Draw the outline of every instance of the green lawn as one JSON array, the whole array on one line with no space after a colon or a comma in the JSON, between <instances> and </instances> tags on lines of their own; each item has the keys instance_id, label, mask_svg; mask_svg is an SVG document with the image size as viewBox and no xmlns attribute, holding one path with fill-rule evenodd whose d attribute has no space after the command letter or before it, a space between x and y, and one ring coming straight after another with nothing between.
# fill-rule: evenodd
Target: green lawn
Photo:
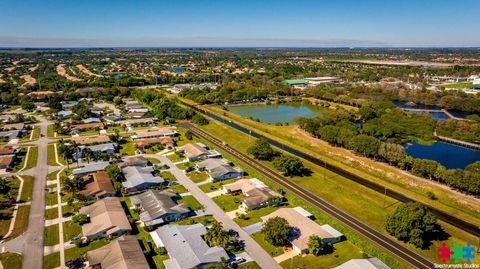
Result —
<instances>
[{"instance_id":1,"label":"green lawn","mask_svg":"<svg viewBox=\"0 0 480 269\"><path fill-rule=\"evenodd\" d=\"M8 188L9 186L8 193L0 193L0 203L3 203L2 204L7 202L12 198L16 199L18 192L20 181L15 177L8 177L7 179L6 177L7 183ZM0 209L0 213L4 216L0 221L0 235L3 236L7 233L11 222L11 215L12 217L14 206L13 208L13 204L11 207L7 207L2 209Z\"/></svg>"},{"instance_id":2,"label":"green lawn","mask_svg":"<svg viewBox=\"0 0 480 269\"><path fill-rule=\"evenodd\" d=\"M150 163L155 164L160 163L160 161L158 159L154 158L146 158Z\"/></svg>"},{"instance_id":3,"label":"green lawn","mask_svg":"<svg viewBox=\"0 0 480 269\"><path fill-rule=\"evenodd\" d=\"M238 265L238 269L261 269L261 267L254 261L250 261L252 262L249 262Z\"/></svg>"},{"instance_id":4,"label":"green lawn","mask_svg":"<svg viewBox=\"0 0 480 269\"><path fill-rule=\"evenodd\" d=\"M168 171L163 171L165 172L161 172L160 175L166 182L170 182L177 181L177 180L174 175L170 172Z\"/></svg>"},{"instance_id":5,"label":"green lawn","mask_svg":"<svg viewBox=\"0 0 480 269\"><path fill-rule=\"evenodd\" d=\"M54 130L54 125L52 124L53 125L49 125L47 128L47 137L50 138L54 138L55 128Z\"/></svg>"},{"instance_id":6,"label":"green lawn","mask_svg":"<svg viewBox=\"0 0 480 269\"><path fill-rule=\"evenodd\" d=\"M47 254L49 255L44 256L44 263L43 268L46 269L52 269L56 268L60 266L60 253L58 252L54 252L56 253Z\"/></svg>"},{"instance_id":7,"label":"green lawn","mask_svg":"<svg viewBox=\"0 0 480 269\"><path fill-rule=\"evenodd\" d=\"M187 218L175 221L176 222L172 222L172 223L180 225L190 225L198 223L200 223L206 226L211 225L215 220L213 216L207 215L208 216L203 216L192 218Z\"/></svg>"},{"instance_id":8,"label":"green lawn","mask_svg":"<svg viewBox=\"0 0 480 269\"><path fill-rule=\"evenodd\" d=\"M236 179L232 179L221 181L211 182L206 184L200 185L199 188L206 193L218 190L218 189L222 188L223 185L232 183L238 180L238 178L234 178Z\"/></svg>"},{"instance_id":9,"label":"green lawn","mask_svg":"<svg viewBox=\"0 0 480 269\"><path fill-rule=\"evenodd\" d=\"M33 130L32 140L37 140L40 136L40 126L35 126L34 125Z\"/></svg>"},{"instance_id":10,"label":"green lawn","mask_svg":"<svg viewBox=\"0 0 480 269\"><path fill-rule=\"evenodd\" d=\"M29 219L30 205L23 205L18 207L15 223L12 232L8 238L8 240L10 240L19 236L25 232L28 227Z\"/></svg>"},{"instance_id":11,"label":"green lawn","mask_svg":"<svg viewBox=\"0 0 480 269\"><path fill-rule=\"evenodd\" d=\"M59 226L58 224L54 224L54 225L47 226L45 227L44 238L44 246L53 246L57 244L59 244Z\"/></svg>"},{"instance_id":12,"label":"green lawn","mask_svg":"<svg viewBox=\"0 0 480 269\"><path fill-rule=\"evenodd\" d=\"M177 162L181 161L185 159L185 156L182 154L176 155L178 154L171 154L166 156L169 160L175 163L176 162Z\"/></svg>"},{"instance_id":13,"label":"green lawn","mask_svg":"<svg viewBox=\"0 0 480 269\"><path fill-rule=\"evenodd\" d=\"M325 268L333 268L338 266L346 262L351 259L358 259L363 258L362 253L360 250L347 241L346 241L334 244L334 253L319 256L309 255L300 256L296 256L293 258L293 262L289 259L279 264L284 268L287 269L293 268L291 266L292 264L294 268L318 268L319 263Z\"/></svg>"},{"instance_id":14,"label":"green lawn","mask_svg":"<svg viewBox=\"0 0 480 269\"><path fill-rule=\"evenodd\" d=\"M128 156L135 155L136 146L132 141L130 138L126 138L127 142L123 144L120 144L120 150L119 152L121 156Z\"/></svg>"},{"instance_id":15,"label":"green lawn","mask_svg":"<svg viewBox=\"0 0 480 269\"><path fill-rule=\"evenodd\" d=\"M173 185L168 188L175 192L179 194L188 192L188 190L182 185Z\"/></svg>"},{"instance_id":16,"label":"green lawn","mask_svg":"<svg viewBox=\"0 0 480 269\"><path fill-rule=\"evenodd\" d=\"M195 166L194 164L190 162L185 162L187 163L180 163L175 165L181 170L185 170L190 167L194 167Z\"/></svg>"},{"instance_id":17,"label":"green lawn","mask_svg":"<svg viewBox=\"0 0 480 269\"><path fill-rule=\"evenodd\" d=\"M78 134L81 136L87 136L98 135L99 133L99 131L93 130L85 130L87 131L83 131Z\"/></svg>"},{"instance_id":18,"label":"green lawn","mask_svg":"<svg viewBox=\"0 0 480 269\"><path fill-rule=\"evenodd\" d=\"M11 253L5 252L0 254L0 260L3 266L3 268L10 269L20 269L22 266L22 256L16 253Z\"/></svg>"},{"instance_id":19,"label":"green lawn","mask_svg":"<svg viewBox=\"0 0 480 269\"><path fill-rule=\"evenodd\" d=\"M63 237L64 242L66 242L70 240L72 238L80 234L82 230L80 225L77 223L72 222L74 221L68 221L63 223L63 227L64 239Z\"/></svg>"},{"instance_id":20,"label":"green lawn","mask_svg":"<svg viewBox=\"0 0 480 269\"><path fill-rule=\"evenodd\" d=\"M45 219L50 220L58 218L58 208L56 207L54 208L46 209L45 212Z\"/></svg>"},{"instance_id":21,"label":"green lawn","mask_svg":"<svg viewBox=\"0 0 480 269\"><path fill-rule=\"evenodd\" d=\"M88 251L96 249L108 244L110 242L109 241L105 239L100 239L102 240L96 240L92 242L88 245L81 248L75 247L70 248L65 250L65 261L68 261L81 256Z\"/></svg>"},{"instance_id":22,"label":"green lawn","mask_svg":"<svg viewBox=\"0 0 480 269\"><path fill-rule=\"evenodd\" d=\"M55 192L51 193L47 193L45 194L46 198L46 205L55 205L59 202L58 201L57 193ZM57 184L47 185L48 188L56 188L57 186Z\"/></svg>"},{"instance_id":23,"label":"green lawn","mask_svg":"<svg viewBox=\"0 0 480 269\"><path fill-rule=\"evenodd\" d=\"M443 84L439 86L446 88L447 89L454 88L461 89L470 87L472 84L472 82L466 82L462 83L457 83Z\"/></svg>"},{"instance_id":24,"label":"green lawn","mask_svg":"<svg viewBox=\"0 0 480 269\"><path fill-rule=\"evenodd\" d=\"M22 176L23 181L24 181L21 195L20 199L22 202L26 202L31 200L33 185L34 178L31 176L24 176L26 175Z\"/></svg>"},{"instance_id":25,"label":"green lawn","mask_svg":"<svg viewBox=\"0 0 480 269\"><path fill-rule=\"evenodd\" d=\"M282 247L276 247L270 244L269 242L265 241L264 236L261 232L257 232L252 234L251 233L251 237L268 253L273 257L275 257L284 253L284 251Z\"/></svg>"},{"instance_id":26,"label":"green lawn","mask_svg":"<svg viewBox=\"0 0 480 269\"><path fill-rule=\"evenodd\" d=\"M191 195L187 196L183 196L181 199L177 200L178 204L183 203L188 206L191 210L199 210L205 208Z\"/></svg>"},{"instance_id":27,"label":"green lawn","mask_svg":"<svg viewBox=\"0 0 480 269\"><path fill-rule=\"evenodd\" d=\"M241 195L221 195L213 198L213 200L223 211L227 212L232 211L238 209L242 201L243 196Z\"/></svg>"},{"instance_id":28,"label":"green lawn","mask_svg":"<svg viewBox=\"0 0 480 269\"><path fill-rule=\"evenodd\" d=\"M58 165L56 161L55 155L54 144L52 143L47 145L47 155L48 165L53 166L58 166ZM60 159L59 160L60 162Z\"/></svg>"},{"instance_id":29,"label":"green lawn","mask_svg":"<svg viewBox=\"0 0 480 269\"><path fill-rule=\"evenodd\" d=\"M187 176L195 183L202 182L208 179L208 174L205 172L201 172L193 171L188 173L187 172Z\"/></svg>"},{"instance_id":30,"label":"green lawn","mask_svg":"<svg viewBox=\"0 0 480 269\"><path fill-rule=\"evenodd\" d=\"M20 149L18 153L16 155L13 161L12 168L12 172L17 172L24 167L27 154L27 147L20 147Z\"/></svg>"},{"instance_id":31,"label":"green lawn","mask_svg":"<svg viewBox=\"0 0 480 269\"><path fill-rule=\"evenodd\" d=\"M29 148L31 149L30 150L27 163L25 169L26 170L33 168L36 166L38 157L38 147L34 146L33 146Z\"/></svg>"},{"instance_id":32,"label":"green lawn","mask_svg":"<svg viewBox=\"0 0 480 269\"><path fill-rule=\"evenodd\" d=\"M245 218L243 219L238 218L238 217L233 219L239 226L244 227L261 221L260 217L267 215L275 211L281 207L275 206L269 206L267 207L262 208L255 210L250 210L245 214Z\"/></svg>"}]
</instances>

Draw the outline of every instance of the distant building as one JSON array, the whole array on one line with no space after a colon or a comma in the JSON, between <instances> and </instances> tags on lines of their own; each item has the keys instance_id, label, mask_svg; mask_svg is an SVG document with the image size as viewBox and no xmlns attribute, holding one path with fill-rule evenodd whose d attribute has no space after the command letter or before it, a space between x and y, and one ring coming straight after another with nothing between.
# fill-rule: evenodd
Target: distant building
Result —
<instances>
[{"instance_id":1,"label":"distant building","mask_svg":"<svg viewBox=\"0 0 480 269\"><path fill-rule=\"evenodd\" d=\"M141 156L133 156L129 157L126 157L121 160L118 164L119 167L122 168L130 166L147 167L149 164L149 162L145 157Z\"/></svg>"},{"instance_id":2,"label":"distant building","mask_svg":"<svg viewBox=\"0 0 480 269\"><path fill-rule=\"evenodd\" d=\"M139 139L134 141L134 142L139 150L144 151L150 147L156 144L162 144L163 147L169 149L173 149L174 143L173 139L170 137L158 137L160 138L155 138Z\"/></svg>"},{"instance_id":3,"label":"distant building","mask_svg":"<svg viewBox=\"0 0 480 269\"><path fill-rule=\"evenodd\" d=\"M104 124L102 123L90 123L86 124L82 124L76 125L70 127L70 131L75 132L79 132L89 130L94 130L98 128L100 129L104 127Z\"/></svg>"},{"instance_id":4,"label":"distant building","mask_svg":"<svg viewBox=\"0 0 480 269\"><path fill-rule=\"evenodd\" d=\"M171 225L169 224L161 227L150 233L151 236L154 242L157 247L165 247L169 255L169 259L163 261L166 269L180 269L201 268L209 264L216 264L221 262L222 258L227 259L229 258L225 250L220 247L209 247L202 237L207 231L205 227L201 224L187 225Z\"/></svg>"},{"instance_id":5,"label":"distant building","mask_svg":"<svg viewBox=\"0 0 480 269\"><path fill-rule=\"evenodd\" d=\"M83 167L74 169L72 173L75 176L83 176L99 171L104 170L110 163L106 161L102 162L92 163L86 165Z\"/></svg>"},{"instance_id":6,"label":"distant building","mask_svg":"<svg viewBox=\"0 0 480 269\"><path fill-rule=\"evenodd\" d=\"M81 136L72 138L73 141L80 145L84 145L103 144L108 143L111 141L109 136L105 135L100 135L98 136L87 136L89 137Z\"/></svg>"},{"instance_id":7,"label":"distant building","mask_svg":"<svg viewBox=\"0 0 480 269\"><path fill-rule=\"evenodd\" d=\"M93 123L99 123L101 122L100 118L99 118L89 117L91 118L84 119L83 122L84 123L88 124Z\"/></svg>"},{"instance_id":8,"label":"distant building","mask_svg":"<svg viewBox=\"0 0 480 269\"><path fill-rule=\"evenodd\" d=\"M71 111L59 111L57 114L57 118L61 120L67 119L71 117L73 114L73 112Z\"/></svg>"},{"instance_id":9,"label":"distant building","mask_svg":"<svg viewBox=\"0 0 480 269\"><path fill-rule=\"evenodd\" d=\"M174 200L178 195L171 190L167 189L168 190L149 190L141 194L130 197L133 206L141 210L139 214L141 221L147 226L165 223L188 217L191 211L185 204L177 204Z\"/></svg>"},{"instance_id":10,"label":"distant building","mask_svg":"<svg viewBox=\"0 0 480 269\"><path fill-rule=\"evenodd\" d=\"M155 125L156 120L152 118L137 118L139 119L134 119L122 120L118 122L118 124L125 125L128 127L132 127L140 125Z\"/></svg>"},{"instance_id":11,"label":"distant building","mask_svg":"<svg viewBox=\"0 0 480 269\"><path fill-rule=\"evenodd\" d=\"M134 135L131 136L132 140L145 139L149 138L170 137L174 137L178 135L177 128L173 126L167 126L163 127L151 128L147 130L136 130Z\"/></svg>"}]
</instances>

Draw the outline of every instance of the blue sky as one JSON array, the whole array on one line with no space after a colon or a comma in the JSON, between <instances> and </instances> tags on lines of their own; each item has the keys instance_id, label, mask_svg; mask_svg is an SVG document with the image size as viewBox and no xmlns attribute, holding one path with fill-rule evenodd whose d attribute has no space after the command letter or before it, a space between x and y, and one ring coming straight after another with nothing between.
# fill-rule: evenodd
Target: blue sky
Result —
<instances>
[{"instance_id":1,"label":"blue sky","mask_svg":"<svg viewBox=\"0 0 480 269\"><path fill-rule=\"evenodd\" d=\"M404 0L400 1L380 0L351 1L347 0L324 1L290 0L243 0L239 1L187 0L155 1L143 0L0 0L0 47L51 47L148 46L168 47L175 46L189 47L196 46L271 46L318 47L357 46L480 46L479 20L480 0Z\"/></svg>"}]
</instances>

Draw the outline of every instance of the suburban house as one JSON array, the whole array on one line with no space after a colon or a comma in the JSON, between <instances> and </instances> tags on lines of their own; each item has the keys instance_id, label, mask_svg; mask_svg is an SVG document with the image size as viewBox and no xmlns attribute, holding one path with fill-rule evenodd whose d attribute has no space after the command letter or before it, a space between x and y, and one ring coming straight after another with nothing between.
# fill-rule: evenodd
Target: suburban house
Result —
<instances>
[{"instance_id":1,"label":"suburban house","mask_svg":"<svg viewBox=\"0 0 480 269\"><path fill-rule=\"evenodd\" d=\"M150 267L144 255L144 253L136 237L132 235L124 235L110 242L109 244L97 249L86 252L88 263L91 268L114 269L149 269Z\"/></svg>"},{"instance_id":2,"label":"suburban house","mask_svg":"<svg viewBox=\"0 0 480 269\"><path fill-rule=\"evenodd\" d=\"M222 258L228 259L228 255L224 249L220 247L209 247L202 237L207 232L206 227L199 223L192 225L165 225L150 233L151 236L154 242L157 247L165 247L168 253L169 259L163 261L166 269L178 269L201 268L209 264L215 264L220 263Z\"/></svg>"},{"instance_id":3,"label":"suburban house","mask_svg":"<svg viewBox=\"0 0 480 269\"><path fill-rule=\"evenodd\" d=\"M151 138L135 140L134 142L139 150L144 151L150 147L156 144L160 144L165 148L169 149L173 149L174 143L173 139L170 137L160 137L158 138Z\"/></svg>"},{"instance_id":4,"label":"suburban house","mask_svg":"<svg viewBox=\"0 0 480 269\"><path fill-rule=\"evenodd\" d=\"M8 124L1 126L0 127L1 130L4 131L16 130L19 131L23 130L25 128L25 124L23 123L11 123L13 124Z\"/></svg>"},{"instance_id":5,"label":"suburban house","mask_svg":"<svg viewBox=\"0 0 480 269\"><path fill-rule=\"evenodd\" d=\"M130 157L126 157L121 160L118 164L119 167L122 168L126 167L131 166L145 167L149 165L149 161L144 157L140 156L132 156Z\"/></svg>"},{"instance_id":6,"label":"suburban house","mask_svg":"<svg viewBox=\"0 0 480 269\"><path fill-rule=\"evenodd\" d=\"M390 267L389 267L377 258L375 257L371 257L373 258L363 259L352 259L334 268L335 269L390 269Z\"/></svg>"},{"instance_id":7,"label":"suburban house","mask_svg":"<svg viewBox=\"0 0 480 269\"><path fill-rule=\"evenodd\" d=\"M99 123L101 122L100 118L93 117L89 117L89 118L82 120L82 122L87 124L94 123Z\"/></svg>"},{"instance_id":8,"label":"suburban house","mask_svg":"<svg viewBox=\"0 0 480 269\"><path fill-rule=\"evenodd\" d=\"M1 155L0 158L0 169L10 169L12 164L15 157L15 155Z\"/></svg>"},{"instance_id":9,"label":"suburban house","mask_svg":"<svg viewBox=\"0 0 480 269\"><path fill-rule=\"evenodd\" d=\"M292 229L292 235L289 240L294 250L298 253L305 253L308 249L308 240L311 235L316 235L323 239L327 243L331 243L333 244L341 241L344 239L344 235L339 232L329 225L323 225L321 226L311 219L312 215L307 211L299 206L294 208L281 208L268 215L261 217L262 221L265 222L270 219L276 217L280 217L286 219Z\"/></svg>"},{"instance_id":10,"label":"suburban house","mask_svg":"<svg viewBox=\"0 0 480 269\"><path fill-rule=\"evenodd\" d=\"M111 197L115 196L115 190L110 179L105 171L98 171L100 172L93 173L89 175L84 177L83 181L84 187L79 193L87 197L87 199L101 199L107 197Z\"/></svg>"},{"instance_id":11,"label":"suburban house","mask_svg":"<svg viewBox=\"0 0 480 269\"><path fill-rule=\"evenodd\" d=\"M140 219L144 224L146 226L155 225L169 222L188 217L190 213L190 209L184 204L177 204L174 199L179 195L171 190L167 189L168 190L150 190L138 195L130 197L133 206L141 210Z\"/></svg>"},{"instance_id":12,"label":"suburban house","mask_svg":"<svg viewBox=\"0 0 480 269\"><path fill-rule=\"evenodd\" d=\"M132 100L127 100L125 106L128 112L136 112L147 113L148 111L148 109L143 106L143 105L136 101Z\"/></svg>"},{"instance_id":13,"label":"suburban house","mask_svg":"<svg viewBox=\"0 0 480 269\"><path fill-rule=\"evenodd\" d=\"M126 180L125 182L122 182L122 184L125 189L125 193L129 193L146 189L152 187L158 186L164 182L163 178L159 176L155 176L153 167L144 167L132 166L129 166L122 168L122 171Z\"/></svg>"},{"instance_id":14,"label":"suburban house","mask_svg":"<svg viewBox=\"0 0 480 269\"><path fill-rule=\"evenodd\" d=\"M139 119L134 119L122 120L118 122L118 124L125 125L128 127L132 127L140 125L151 125L149 126L155 125L156 120L152 118L137 118Z\"/></svg>"},{"instance_id":15,"label":"suburban house","mask_svg":"<svg viewBox=\"0 0 480 269\"><path fill-rule=\"evenodd\" d=\"M103 119L104 119L106 123L111 124L116 124L123 119L122 117L117 115L112 114L110 115L104 116Z\"/></svg>"},{"instance_id":16,"label":"suburban house","mask_svg":"<svg viewBox=\"0 0 480 269\"><path fill-rule=\"evenodd\" d=\"M129 112L122 115L126 118L140 118L144 117L146 113L144 112Z\"/></svg>"},{"instance_id":17,"label":"suburban house","mask_svg":"<svg viewBox=\"0 0 480 269\"><path fill-rule=\"evenodd\" d=\"M221 156L221 154L214 150L208 150L206 146L204 144L200 143L189 143L182 146L176 148L176 152L181 152L185 154L188 161L195 161L210 158L217 158Z\"/></svg>"},{"instance_id":18,"label":"suburban house","mask_svg":"<svg viewBox=\"0 0 480 269\"><path fill-rule=\"evenodd\" d=\"M73 107L79 103L78 101L62 101L60 102L61 104L63 109L65 110L69 110L73 108Z\"/></svg>"},{"instance_id":19,"label":"suburban house","mask_svg":"<svg viewBox=\"0 0 480 269\"><path fill-rule=\"evenodd\" d=\"M20 137L22 133L22 131L16 130L11 130L9 131L4 131L0 132L0 139L5 139L10 140L15 139Z\"/></svg>"},{"instance_id":20,"label":"suburban house","mask_svg":"<svg viewBox=\"0 0 480 269\"><path fill-rule=\"evenodd\" d=\"M242 169L232 166L231 162L225 159L221 158L209 158L205 160L196 164L197 171L206 171L209 176L209 180L216 181L229 179L243 176L244 172Z\"/></svg>"},{"instance_id":21,"label":"suburban house","mask_svg":"<svg viewBox=\"0 0 480 269\"><path fill-rule=\"evenodd\" d=\"M104 161L102 162L92 163L88 164L83 167L77 168L72 171L72 174L75 176L84 176L88 174L103 170L109 165L109 162L108 161Z\"/></svg>"},{"instance_id":22,"label":"suburban house","mask_svg":"<svg viewBox=\"0 0 480 269\"><path fill-rule=\"evenodd\" d=\"M241 179L229 184L224 184L223 189L224 193L229 194L235 194L242 193L245 197L242 202L242 207L248 210L252 210L272 205L277 204L283 203L284 199L282 195L277 192L269 187L259 180L255 178L251 178L249 179Z\"/></svg>"},{"instance_id":23,"label":"suburban house","mask_svg":"<svg viewBox=\"0 0 480 269\"><path fill-rule=\"evenodd\" d=\"M80 145L86 145L103 144L108 143L111 141L109 136L105 135L99 135L97 136L90 136L86 137L82 136L72 138L73 141Z\"/></svg>"},{"instance_id":24,"label":"suburban house","mask_svg":"<svg viewBox=\"0 0 480 269\"><path fill-rule=\"evenodd\" d=\"M19 149L17 146L0 146L0 155L16 155L14 154L18 153Z\"/></svg>"},{"instance_id":25,"label":"suburban house","mask_svg":"<svg viewBox=\"0 0 480 269\"><path fill-rule=\"evenodd\" d=\"M59 111L57 114L57 118L61 120L67 119L71 117L73 114L73 112L71 111Z\"/></svg>"},{"instance_id":26,"label":"suburban house","mask_svg":"<svg viewBox=\"0 0 480 269\"><path fill-rule=\"evenodd\" d=\"M118 236L131 231L132 229L124 210L120 203L119 199L116 197L107 197L100 200L91 205L80 208L79 213L87 215L91 222L82 225L82 236L86 237L91 240L94 240L110 236Z\"/></svg>"},{"instance_id":27,"label":"suburban house","mask_svg":"<svg viewBox=\"0 0 480 269\"><path fill-rule=\"evenodd\" d=\"M102 123L85 123L87 124L83 124L75 125L70 127L70 131L75 132L79 132L83 131L90 130L100 129L104 127L104 124Z\"/></svg>"},{"instance_id":28,"label":"suburban house","mask_svg":"<svg viewBox=\"0 0 480 269\"><path fill-rule=\"evenodd\" d=\"M115 152L118 146L116 143L105 143L107 144L103 144L84 146L80 146L79 148L80 150L75 153L74 158L75 159L79 159L83 157L82 151L86 148L90 149L93 152L100 152L105 153L109 155L113 155Z\"/></svg>"},{"instance_id":29,"label":"suburban house","mask_svg":"<svg viewBox=\"0 0 480 269\"><path fill-rule=\"evenodd\" d=\"M162 127L150 128L147 130L136 130L134 135L131 136L132 140L146 139L149 138L170 137L173 137L177 135L178 135L178 133L176 127L170 126L165 126L167 127Z\"/></svg>"}]
</instances>

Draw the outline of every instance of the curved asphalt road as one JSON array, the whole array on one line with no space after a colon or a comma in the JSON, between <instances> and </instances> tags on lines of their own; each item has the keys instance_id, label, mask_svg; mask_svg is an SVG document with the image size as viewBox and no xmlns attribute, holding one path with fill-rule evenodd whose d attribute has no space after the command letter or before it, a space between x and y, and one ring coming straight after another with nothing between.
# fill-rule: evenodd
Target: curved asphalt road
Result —
<instances>
[{"instance_id":1,"label":"curved asphalt road","mask_svg":"<svg viewBox=\"0 0 480 269\"><path fill-rule=\"evenodd\" d=\"M336 219L351 229L359 233L371 241L375 243L415 268L433 268L433 264L428 260L422 256L399 244L390 238L380 233L353 217L313 194L297 185L286 178L235 148L228 145L224 145L221 140L200 129L189 123L183 123L178 126L186 128L199 137L211 143L230 154L247 165L290 191Z\"/></svg>"}]
</instances>

